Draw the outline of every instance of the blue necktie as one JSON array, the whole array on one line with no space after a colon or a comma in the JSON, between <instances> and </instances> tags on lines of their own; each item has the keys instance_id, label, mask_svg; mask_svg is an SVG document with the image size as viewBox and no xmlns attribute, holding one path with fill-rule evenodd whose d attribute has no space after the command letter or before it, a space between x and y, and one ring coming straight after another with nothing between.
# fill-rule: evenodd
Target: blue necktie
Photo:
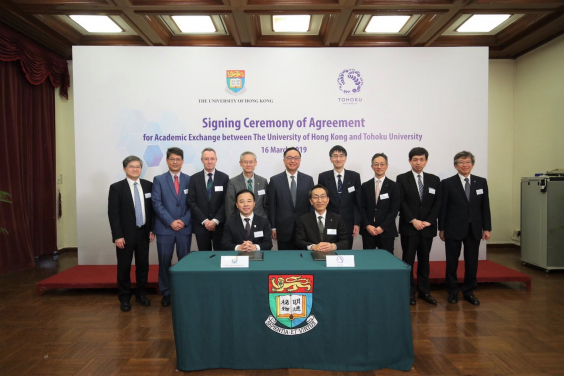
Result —
<instances>
[{"instance_id":1,"label":"blue necktie","mask_svg":"<svg viewBox=\"0 0 564 376\"><path fill-rule=\"evenodd\" d=\"M208 200L211 200L212 190L213 182L212 178L213 174L212 173L208 173L208 177L209 177L207 184L207 192Z\"/></svg>"},{"instance_id":2,"label":"blue necktie","mask_svg":"<svg viewBox=\"0 0 564 376\"><path fill-rule=\"evenodd\" d=\"M341 198L342 194L342 189L343 183L342 185L341 175L339 175L341 174L337 175L338 179L338 186L337 184L338 194L339 198Z\"/></svg>"},{"instance_id":3,"label":"blue necktie","mask_svg":"<svg viewBox=\"0 0 564 376\"><path fill-rule=\"evenodd\" d=\"M137 187L138 183L136 181L134 184L134 198L135 208L136 226L139 227L143 226L143 218L141 202L139 192Z\"/></svg>"},{"instance_id":4,"label":"blue necktie","mask_svg":"<svg viewBox=\"0 0 564 376\"><path fill-rule=\"evenodd\" d=\"M417 175L418 179L418 186L420 198L421 202L423 200L423 196L424 192L423 186L421 178L421 175Z\"/></svg>"}]
</instances>

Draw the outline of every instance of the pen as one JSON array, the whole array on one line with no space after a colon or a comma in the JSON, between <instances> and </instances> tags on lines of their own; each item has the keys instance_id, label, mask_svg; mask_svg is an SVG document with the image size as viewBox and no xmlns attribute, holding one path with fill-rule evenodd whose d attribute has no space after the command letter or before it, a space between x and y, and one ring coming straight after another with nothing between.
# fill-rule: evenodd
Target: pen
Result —
<instances>
[{"instance_id":1,"label":"pen","mask_svg":"<svg viewBox=\"0 0 564 376\"><path fill-rule=\"evenodd\" d=\"M216 256L215 252L214 254L213 254L209 257L210 259Z\"/></svg>"},{"instance_id":2,"label":"pen","mask_svg":"<svg viewBox=\"0 0 564 376\"><path fill-rule=\"evenodd\" d=\"M303 257L302 252L301 254L300 252L300 257L304 258Z\"/></svg>"}]
</instances>

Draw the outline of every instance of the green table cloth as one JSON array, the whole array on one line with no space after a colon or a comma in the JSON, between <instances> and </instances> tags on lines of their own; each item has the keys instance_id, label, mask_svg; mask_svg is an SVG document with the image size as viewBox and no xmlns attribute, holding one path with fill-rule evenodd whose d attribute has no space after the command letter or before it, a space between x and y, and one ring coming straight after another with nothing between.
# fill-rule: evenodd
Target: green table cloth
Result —
<instances>
[{"instance_id":1,"label":"green table cloth","mask_svg":"<svg viewBox=\"0 0 564 376\"><path fill-rule=\"evenodd\" d=\"M339 255L355 255L355 268L327 268L325 262L313 261L309 251L264 251L264 261L251 261L248 268L220 268L221 256L235 256L238 252L215 252L215 257L209 258L214 252L193 252L171 268L171 285L172 315L177 354L177 368L184 371L218 368L237 369L264 369L295 368L346 371L362 371L386 368L409 371L414 359L409 300L409 279L410 267L386 251L339 251Z\"/></svg>"}]
</instances>

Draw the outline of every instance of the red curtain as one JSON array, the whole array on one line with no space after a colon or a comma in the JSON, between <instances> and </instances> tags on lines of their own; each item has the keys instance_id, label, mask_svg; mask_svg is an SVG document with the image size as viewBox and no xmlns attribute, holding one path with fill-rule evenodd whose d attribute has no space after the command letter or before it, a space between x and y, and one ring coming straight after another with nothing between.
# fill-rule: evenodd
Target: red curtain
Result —
<instances>
[{"instance_id":1,"label":"red curtain","mask_svg":"<svg viewBox=\"0 0 564 376\"><path fill-rule=\"evenodd\" d=\"M68 74L66 61L37 45L30 48L25 46L30 40L14 40L15 49L6 48L5 40L10 40L16 33L12 31L5 33L5 26L0 25L0 274L34 267L34 257L57 251L55 160L55 91L52 85L62 85L60 89L68 88ZM51 55L64 62L65 67L53 64ZM16 53L20 53L19 62L9 60L17 60ZM5 196L2 192L8 192L11 196ZM51 82L44 82L48 76ZM6 54L12 54L10 58L6 58ZM2 201L8 199L11 203ZM63 79L66 71L67 78Z\"/></svg>"}]
</instances>

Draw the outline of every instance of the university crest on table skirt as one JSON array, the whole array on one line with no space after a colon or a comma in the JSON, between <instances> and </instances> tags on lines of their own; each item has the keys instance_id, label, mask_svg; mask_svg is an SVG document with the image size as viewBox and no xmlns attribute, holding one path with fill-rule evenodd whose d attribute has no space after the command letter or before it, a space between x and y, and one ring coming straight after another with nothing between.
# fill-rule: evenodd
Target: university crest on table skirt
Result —
<instances>
[{"instance_id":1,"label":"university crest on table skirt","mask_svg":"<svg viewBox=\"0 0 564 376\"><path fill-rule=\"evenodd\" d=\"M268 287L269 289L269 304L272 315L268 317L265 323L270 329L280 334L287 335L297 335L305 333L313 329L319 323L314 315L310 315L313 303L314 275L269 275Z\"/></svg>"}]
</instances>

